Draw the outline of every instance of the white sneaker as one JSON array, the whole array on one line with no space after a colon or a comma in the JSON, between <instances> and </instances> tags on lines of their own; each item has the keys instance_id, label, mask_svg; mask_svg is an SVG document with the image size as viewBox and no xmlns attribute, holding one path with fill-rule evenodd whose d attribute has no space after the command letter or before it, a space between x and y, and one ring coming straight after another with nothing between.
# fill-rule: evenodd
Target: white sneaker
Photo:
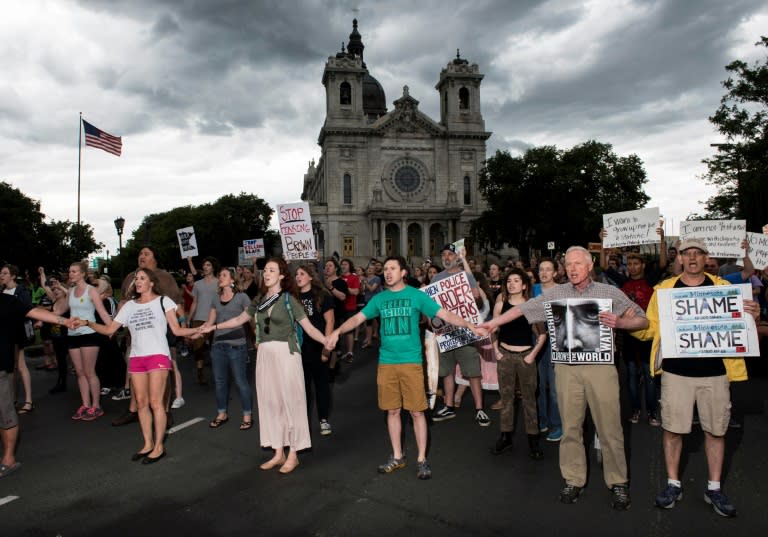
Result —
<instances>
[{"instance_id":1,"label":"white sneaker","mask_svg":"<svg viewBox=\"0 0 768 537\"><path fill-rule=\"evenodd\" d=\"M325 420L321 420L320 425L320 434L323 435L330 435L332 432L331 425Z\"/></svg>"},{"instance_id":2,"label":"white sneaker","mask_svg":"<svg viewBox=\"0 0 768 537\"><path fill-rule=\"evenodd\" d=\"M179 397L174 400L171 406L172 409L178 409L184 406L185 404L185 400L181 397Z\"/></svg>"}]
</instances>

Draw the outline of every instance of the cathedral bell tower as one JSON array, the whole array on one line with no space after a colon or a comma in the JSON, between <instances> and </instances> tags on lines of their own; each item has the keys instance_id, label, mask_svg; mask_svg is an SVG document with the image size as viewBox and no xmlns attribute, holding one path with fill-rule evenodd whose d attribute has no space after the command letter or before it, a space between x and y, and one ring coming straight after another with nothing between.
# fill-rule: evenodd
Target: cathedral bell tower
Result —
<instances>
[{"instance_id":1,"label":"cathedral bell tower","mask_svg":"<svg viewBox=\"0 0 768 537\"><path fill-rule=\"evenodd\" d=\"M485 132L484 122L480 108L480 85L484 76L479 71L478 64L471 64L465 59L461 58L457 49L457 56L441 71L439 81L435 87L440 93L440 123L452 131Z\"/></svg>"}]
</instances>

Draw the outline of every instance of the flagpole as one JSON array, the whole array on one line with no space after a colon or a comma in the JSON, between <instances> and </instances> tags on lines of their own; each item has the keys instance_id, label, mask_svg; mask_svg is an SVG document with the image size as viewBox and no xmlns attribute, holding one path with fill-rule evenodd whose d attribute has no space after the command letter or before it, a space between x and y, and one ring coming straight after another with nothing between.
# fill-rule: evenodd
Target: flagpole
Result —
<instances>
[{"instance_id":1,"label":"flagpole","mask_svg":"<svg viewBox=\"0 0 768 537\"><path fill-rule=\"evenodd\" d=\"M82 134L82 112L80 112L79 122L78 127L79 132L78 155L78 169L77 192L77 222L79 227L81 221L80 216L80 185L81 163L81 156Z\"/></svg>"}]
</instances>

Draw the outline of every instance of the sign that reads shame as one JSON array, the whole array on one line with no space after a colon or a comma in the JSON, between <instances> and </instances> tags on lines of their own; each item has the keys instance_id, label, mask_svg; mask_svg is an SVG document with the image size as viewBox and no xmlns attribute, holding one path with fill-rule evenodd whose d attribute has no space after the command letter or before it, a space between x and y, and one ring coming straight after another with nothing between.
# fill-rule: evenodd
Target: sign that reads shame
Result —
<instances>
[{"instance_id":1,"label":"sign that reads shame","mask_svg":"<svg viewBox=\"0 0 768 537\"><path fill-rule=\"evenodd\" d=\"M614 363L613 342L613 332L610 327L600 324L599 313L612 310L612 299L571 298L544 302L544 308L551 348L551 362L579 365L590 364L610 364Z\"/></svg>"},{"instance_id":2,"label":"sign that reads shame","mask_svg":"<svg viewBox=\"0 0 768 537\"><path fill-rule=\"evenodd\" d=\"M661 339L661 355L666 358L709 357L731 357L760 356L754 319L749 315L744 313L743 299L752 297L751 285L747 284L736 285L662 289L657 289L658 297Z\"/></svg>"},{"instance_id":3,"label":"sign that reads shame","mask_svg":"<svg viewBox=\"0 0 768 537\"><path fill-rule=\"evenodd\" d=\"M466 272L461 271L439 280L421 289L443 308L475 324L482 322L479 310L475 302ZM441 353L474 343L489 338L482 338L476 335L469 329L448 324L437 318L431 320L432 330L437 340Z\"/></svg>"}]
</instances>

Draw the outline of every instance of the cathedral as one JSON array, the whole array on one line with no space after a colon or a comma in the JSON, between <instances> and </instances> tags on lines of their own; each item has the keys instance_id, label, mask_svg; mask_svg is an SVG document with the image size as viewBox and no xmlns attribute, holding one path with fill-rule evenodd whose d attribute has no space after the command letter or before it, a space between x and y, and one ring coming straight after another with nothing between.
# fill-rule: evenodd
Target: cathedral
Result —
<instances>
[{"instance_id":1,"label":"cathedral","mask_svg":"<svg viewBox=\"0 0 768 537\"><path fill-rule=\"evenodd\" d=\"M438 257L443 244L468 236L471 223L486 207L478 192L477 180L486 157L486 141L492 133L486 131L480 105L480 87L483 77L478 67L457 55L441 70L436 87L440 101L440 121L435 121L419 110L419 102L405 85L389 111L383 87L369 72L364 59L364 46L356 18L346 48L327 59L322 78L326 94L326 118L319 135L321 156L318 162L311 162L304 178L302 199L309 203L319 257L328 257L336 253L363 263L372 257L402 255L414 265L426 258Z\"/></svg>"}]
</instances>

